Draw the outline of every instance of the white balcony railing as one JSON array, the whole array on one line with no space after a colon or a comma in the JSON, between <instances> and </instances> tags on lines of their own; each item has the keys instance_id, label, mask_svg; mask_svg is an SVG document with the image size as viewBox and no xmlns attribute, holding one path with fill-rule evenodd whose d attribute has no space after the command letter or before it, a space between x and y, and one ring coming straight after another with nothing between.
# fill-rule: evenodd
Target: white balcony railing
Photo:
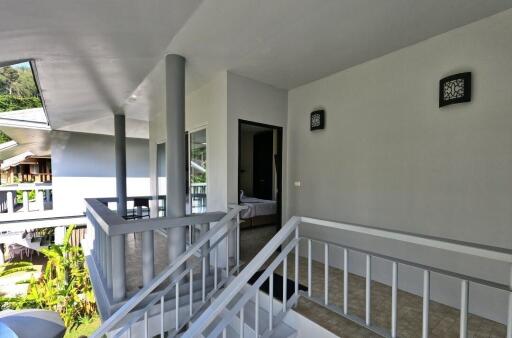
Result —
<instances>
[{"instance_id":1,"label":"white balcony railing","mask_svg":"<svg viewBox=\"0 0 512 338\"><path fill-rule=\"evenodd\" d=\"M440 249L453 253L483 258L500 262L512 267L512 250L419 235L365 226L328 221L304 217L292 217L212 303L189 327L182 337L186 338L199 337L226 337L229 331L234 331L242 338L246 333L252 337L268 337L300 296L304 297L384 337L397 337L397 314L398 266L402 265L414 267L423 270L423 307L422 338L428 337L429 329L430 273L434 273L452 277L460 280L460 337L464 338L468 336L468 319L469 287L470 283L482 285L498 290L503 290L508 293L507 338L512 338L512 281L507 285L469 275L457 273L432 266L423 265L416 262L382 255L378 253L341 245L303 234L301 224L308 224L414 244L419 246ZM372 258L376 257L392 262L391 322L390 331L375 325L372 319L371 304ZM349 312L348 304L349 298L348 268L349 256L353 251L366 255L365 317L361 318ZM343 303L341 307L335 306L328 297L332 288L329 283L329 252L331 247L339 247L344 251L343 284ZM313 297L312 242L320 243L324 249L324 294L322 298ZM299 291L299 245L305 245L307 249L307 281L308 291ZM258 318L260 303L259 287L267 280L269 281L269 291L268 318L263 318L264 328L260 317ZM273 273L282 264L283 282L283 302L276 306L274 300L274 282ZM294 251L294 285L293 296L287 299L287 276L288 270L287 256ZM261 269L265 270L251 287L247 287L249 280ZM247 320L246 312L253 309L249 305L255 307L252 315L253 319ZM267 260L275 256L270 265L266 265Z\"/></svg>"},{"instance_id":2,"label":"white balcony railing","mask_svg":"<svg viewBox=\"0 0 512 338\"><path fill-rule=\"evenodd\" d=\"M124 219L118 215L106 205L114 200L106 198L107 199L86 199L86 214L88 225L88 242L86 250L91 253L88 257L88 264L100 312L102 318L107 319L127 301L127 270L130 259L142 261L140 271L131 272L143 277L144 285L144 290L151 289L150 293L154 291L155 275L155 257L158 250L168 250L164 248L156 248L154 238L155 232L165 235L167 229L179 227L186 228L188 235L188 250L196 248L195 244L202 240L205 233L213 234L211 228L216 223L216 232L220 231L217 227L219 223L226 228L228 221L238 225L236 214L233 210L228 213L222 212L213 212L176 218L146 218ZM129 257L123 248L128 235L132 238L143 238L140 242L140 257ZM203 251L206 266L210 266L209 256L210 246L219 245L218 241L209 237L206 244L198 247ZM133 304L131 297L127 304ZM168 267L163 270L167 271L172 267ZM129 267L133 270L133 266Z\"/></svg>"},{"instance_id":3,"label":"white balcony railing","mask_svg":"<svg viewBox=\"0 0 512 338\"><path fill-rule=\"evenodd\" d=\"M100 337L104 334L110 333L113 337L130 336L139 336L131 331L137 330L133 326L142 320L145 333L149 333L148 321L150 317L159 316L159 333L163 336L165 331L172 337L179 332L198 314L202 312L212 298L224 285L239 267L239 222L238 214L243 207L236 206L226 213L214 213L171 219L158 219L158 226L154 222L146 222L146 226L153 223L152 228L159 228L164 224L168 226L193 226L198 222L215 222L211 229L202 233L198 239L189 245L189 249L172 262L147 285L136 293L105 321L102 325L91 337ZM174 317L172 321L165 320L166 314L174 305ZM223 262L220 262L220 250L224 250ZM231 248L235 248L235 257L230 256ZM104 258L99 256L99 265L103 265ZM101 248L103 240L99 239L100 244L94 247ZM88 205L93 207L95 202L89 200ZM117 234L120 230L112 230L112 234ZM209 261L212 256L213 262Z\"/></svg>"},{"instance_id":4,"label":"white balcony railing","mask_svg":"<svg viewBox=\"0 0 512 338\"><path fill-rule=\"evenodd\" d=\"M43 211L46 209L51 209L52 195L52 183L20 183L18 184L13 184L0 186L0 212L4 213L6 212L10 214L14 213L17 208L16 194L19 190L22 194L21 211L27 212L30 211ZM30 202L29 195L31 191L35 191L35 200Z\"/></svg>"}]
</instances>

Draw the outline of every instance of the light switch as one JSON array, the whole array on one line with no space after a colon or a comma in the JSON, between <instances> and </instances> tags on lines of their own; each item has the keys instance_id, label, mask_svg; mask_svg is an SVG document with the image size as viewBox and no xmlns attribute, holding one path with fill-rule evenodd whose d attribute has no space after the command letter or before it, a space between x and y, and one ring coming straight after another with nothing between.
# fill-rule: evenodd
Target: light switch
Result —
<instances>
[{"instance_id":1,"label":"light switch","mask_svg":"<svg viewBox=\"0 0 512 338\"><path fill-rule=\"evenodd\" d=\"M295 187L300 187L301 186L301 182L299 181L295 181L294 184Z\"/></svg>"}]
</instances>

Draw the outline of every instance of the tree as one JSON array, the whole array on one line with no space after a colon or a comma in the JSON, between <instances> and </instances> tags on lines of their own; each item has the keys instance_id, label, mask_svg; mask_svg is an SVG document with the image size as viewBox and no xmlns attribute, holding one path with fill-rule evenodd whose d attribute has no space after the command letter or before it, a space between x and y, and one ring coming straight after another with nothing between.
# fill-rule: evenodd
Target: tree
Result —
<instances>
[{"instance_id":1,"label":"tree","mask_svg":"<svg viewBox=\"0 0 512 338\"><path fill-rule=\"evenodd\" d=\"M13 95L24 97L38 97L38 93L37 88L35 84L32 72L30 68L18 68L18 77L16 81L12 85L12 91Z\"/></svg>"},{"instance_id":2,"label":"tree","mask_svg":"<svg viewBox=\"0 0 512 338\"><path fill-rule=\"evenodd\" d=\"M7 94L12 95L13 93L13 86L19 78L19 71L10 66L7 66L0 69L0 89L1 91L5 91Z\"/></svg>"}]
</instances>

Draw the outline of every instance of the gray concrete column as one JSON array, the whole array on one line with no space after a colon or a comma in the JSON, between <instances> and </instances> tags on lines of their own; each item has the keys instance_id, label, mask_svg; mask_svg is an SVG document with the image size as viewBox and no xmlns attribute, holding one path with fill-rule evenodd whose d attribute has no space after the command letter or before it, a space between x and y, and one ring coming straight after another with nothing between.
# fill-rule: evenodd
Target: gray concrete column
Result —
<instances>
[{"instance_id":1,"label":"gray concrete column","mask_svg":"<svg viewBox=\"0 0 512 338\"><path fill-rule=\"evenodd\" d=\"M115 148L116 170L116 182L117 204L117 212L120 217L125 217L127 213L127 189L126 176L127 178L126 169L126 146L125 123L125 115L115 114Z\"/></svg>"},{"instance_id":2,"label":"gray concrete column","mask_svg":"<svg viewBox=\"0 0 512 338\"><path fill-rule=\"evenodd\" d=\"M9 213L13 213L14 211L14 198L15 194L13 194L13 191L7 191L7 212Z\"/></svg>"},{"instance_id":3,"label":"gray concrete column","mask_svg":"<svg viewBox=\"0 0 512 338\"><path fill-rule=\"evenodd\" d=\"M186 194L185 187L186 183L185 160L185 58L179 55L167 55L165 59L166 79L165 99L166 107L166 168L167 184L166 217L180 217L185 216L186 206L185 202L186 198ZM182 227L167 230L168 240L168 250L169 262L173 261L182 253L186 250L186 229Z\"/></svg>"},{"instance_id":4,"label":"gray concrete column","mask_svg":"<svg viewBox=\"0 0 512 338\"><path fill-rule=\"evenodd\" d=\"M154 276L154 234L153 229L149 231L144 231L142 234L142 254L143 276L143 285L147 287L150 283Z\"/></svg>"},{"instance_id":5,"label":"gray concrete column","mask_svg":"<svg viewBox=\"0 0 512 338\"><path fill-rule=\"evenodd\" d=\"M116 179L117 207L118 216L125 217L127 212L126 163L126 146L125 123L125 115L114 114L115 138ZM111 261L112 271L112 293L114 301L120 301L124 299L126 295L125 251L125 235L112 236L110 242L112 263Z\"/></svg>"}]
</instances>

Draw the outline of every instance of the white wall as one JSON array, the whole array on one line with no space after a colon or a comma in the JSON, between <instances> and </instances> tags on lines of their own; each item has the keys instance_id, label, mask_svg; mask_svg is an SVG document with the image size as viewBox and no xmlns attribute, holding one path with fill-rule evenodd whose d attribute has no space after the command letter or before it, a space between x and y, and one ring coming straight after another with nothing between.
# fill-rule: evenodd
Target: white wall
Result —
<instances>
[{"instance_id":1,"label":"white wall","mask_svg":"<svg viewBox=\"0 0 512 338\"><path fill-rule=\"evenodd\" d=\"M228 149L228 203L238 203L238 120L240 119L267 124L280 127L283 127L283 154L286 154L287 148L287 143L286 139L287 131L287 91L279 89L232 73L228 72L227 83L228 135L227 143ZM283 155L282 173L283 171L283 187L286 187L287 178L286 171L286 159ZM283 202L286 202L286 189L283 189Z\"/></svg>"},{"instance_id":2,"label":"white wall","mask_svg":"<svg viewBox=\"0 0 512 338\"><path fill-rule=\"evenodd\" d=\"M186 129L190 131L196 130L206 126L207 130L207 211L221 211L226 210L227 206L227 126L226 122L227 120L227 74L223 72L216 75L210 82L199 89L187 95L186 100Z\"/></svg>"},{"instance_id":3,"label":"white wall","mask_svg":"<svg viewBox=\"0 0 512 338\"><path fill-rule=\"evenodd\" d=\"M200 88L186 95L186 130L191 131L207 127L207 152L208 170L207 174L208 188L208 211L226 210L228 203L237 203L238 177L238 119L242 119L284 127L287 119L287 92L228 72L220 72L209 82ZM165 117L163 113L155 112L152 116L150 122L150 154L152 182L157 181L153 177L156 172L156 144L165 141ZM286 150L286 140L283 140L283 154ZM283 172L285 172L285 163L283 163ZM152 183L152 189L157 190ZM282 134L286 135L286 128Z\"/></svg>"},{"instance_id":4,"label":"white wall","mask_svg":"<svg viewBox=\"0 0 512 338\"><path fill-rule=\"evenodd\" d=\"M114 140L113 136L69 132L53 131L51 135L52 168L53 176L53 209L65 212L81 212L85 210L83 199L89 197L111 197L116 196ZM134 139L128 138L126 143L127 149L127 192L129 196L149 195L149 172L148 141L143 139Z\"/></svg>"},{"instance_id":5,"label":"white wall","mask_svg":"<svg viewBox=\"0 0 512 338\"><path fill-rule=\"evenodd\" d=\"M503 247L512 248L512 181L510 177L512 170L512 98L510 94L512 74L512 11L507 11L295 89L289 92L288 112L289 144L289 213L370 225ZM458 272L469 272L507 284L511 267L468 258L455 257L439 251L430 251L384 241L372 241L343 233L333 233L306 226L306 231L334 240L443 267ZM438 108L438 82L442 77L462 71L473 71L473 98L471 103ZM505 298L503 294L489 292L472 286L470 306L472 311L501 321L505 319ZM438 300L455 306L459 301L458 284L449 283L445 292L440 292L438 286L447 281L433 280L433 295ZM309 132L309 113L317 107L326 108L326 130ZM413 291L419 291L412 283L419 275L412 273L401 278L401 286ZM377 279L389 282L391 267L377 264ZM301 181L301 188L294 188L292 181ZM341 259L342 255L334 255L334 261Z\"/></svg>"}]
</instances>

